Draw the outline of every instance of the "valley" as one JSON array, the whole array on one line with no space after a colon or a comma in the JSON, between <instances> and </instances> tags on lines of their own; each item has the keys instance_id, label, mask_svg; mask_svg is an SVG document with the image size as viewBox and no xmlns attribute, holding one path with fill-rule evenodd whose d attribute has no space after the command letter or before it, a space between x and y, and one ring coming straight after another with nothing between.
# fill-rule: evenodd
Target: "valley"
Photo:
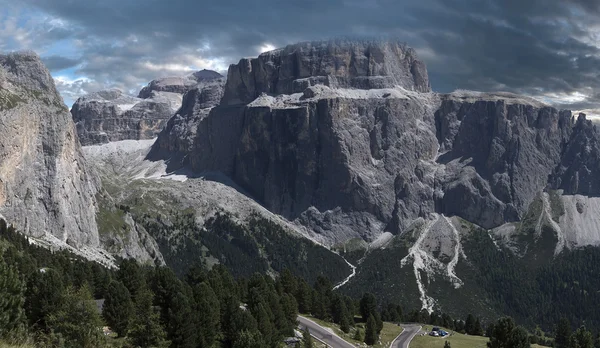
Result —
<instances>
[{"instance_id":1,"label":"valley","mask_svg":"<svg viewBox=\"0 0 600 348\"><path fill-rule=\"evenodd\" d=\"M433 92L426 67L415 50L396 40L336 40L292 44L231 65L226 76L210 70L153 80L135 96L115 89L99 91L80 97L68 112L48 70L34 53L0 55L0 129L13 136L0 138L0 216L26 237L28 244L94 262L117 274L130 266L150 285L152 293L132 301L161 308L160 320L173 347L188 334L199 347L202 339L180 330L170 309L205 305L203 296L211 292L233 317L219 317L221 336L212 339L231 347L237 340L276 346L284 338L294 337L298 312L338 331L341 339L389 347L403 322L460 327L463 319L473 315L493 331L509 324L516 340L546 339L532 330L557 335L555 326L563 319L578 329L568 334L586 336L588 328L600 326L599 288L596 266L600 261L600 189L595 176L600 169L600 135L586 115L558 109L530 97L503 92ZM66 280L74 295L102 300L109 291L103 287L78 295L85 282ZM479 331L476 338L460 335L450 338L452 346L484 346L488 339ZM227 326L249 314L248 336L240 336ZM406 326L398 345L407 345L416 326ZM366 314L355 320L354 316L363 310L357 302L365 298L372 302ZM434 345L428 337L416 335L414 346ZM326 339L327 332L315 327L314 337ZM127 287L128 279L114 274L121 286ZM221 284L231 297L220 297ZM300 317L300 327L312 325ZM32 269L19 269L30 277Z\"/></svg>"}]
</instances>

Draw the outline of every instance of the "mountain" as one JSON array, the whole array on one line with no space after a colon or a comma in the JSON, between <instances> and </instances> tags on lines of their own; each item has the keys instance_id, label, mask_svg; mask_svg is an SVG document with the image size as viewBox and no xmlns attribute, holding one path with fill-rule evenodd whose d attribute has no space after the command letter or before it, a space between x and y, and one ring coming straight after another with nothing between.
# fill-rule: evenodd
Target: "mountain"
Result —
<instances>
[{"instance_id":1,"label":"mountain","mask_svg":"<svg viewBox=\"0 0 600 348\"><path fill-rule=\"evenodd\" d=\"M472 311L486 320L508 313L522 323L550 325L566 314L575 322L600 323L600 313L590 310L598 300L593 261L600 256L600 198L595 174L600 170L599 133L583 114L574 117L569 110L558 110L531 98L503 92L489 93L462 91L444 94L432 92L425 65L411 48L397 41L336 40L295 44L231 65L226 80L207 70L188 77L153 81L135 98L116 91L103 91L81 99L72 109L80 137L88 139L80 149L74 125L39 59L28 55L6 55L1 77L2 124L17 136L0 139L9 161L22 161L23 167L5 160L2 214L33 236L52 224L52 235L79 248L103 248L113 255L171 267L181 276L192 265L226 265L235 276L248 276L255 272L275 275L287 268L311 281L324 274L339 285L339 291L359 297L365 290L430 314L439 309L461 318ZM170 119L155 127L140 126L150 117L132 112L159 104L160 95L184 95L170 106ZM28 186L31 193L40 207L28 205ZM63 191L71 199L52 203ZM36 136L21 135L38 128ZM22 167L39 169L14 173ZM89 108L91 117L80 116ZM27 145L31 138L40 146Z\"/></svg>"},{"instance_id":2,"label":"mountain","mask_svg":"<svg viewBox=\"0 0 600 348\"><path fill-rule=\"evenodd\" d=\"M188 131L161 132L147 159L166 161L170 170L191 173L208 178L223 174L227 183L289 222L302 234L331 247L357 266L356 274L340 290L356 295L371 290L384 298L398 296L400 300L431 312L438 308L462 315L469 309L490 317L507 312L497 299L510 296L510 292L497 292L502 276L490 283L486 269L490 261L480 256L479 249L511 254L511 271L536 278L544 267L563 267L560 260L575 257L583 247L600 245L596 219L598 198L593 173L598 169L598 132L583 114L576 117L568 110L559 110L530 98L502 92L490 93L459 91L447 94L431 93L426 68L412 49L395 41L331 41L294 44L230 66L221 102L209 110L190 98L185 120L196 114ZM550 294L544 282L532 286L543 298L561 302ZM548 311L536 315L557 315ZM514 316L525 318L523 311Z\"/></svg>"},{"instance_id":3,"label":"mountain","mask_svg":"<svg viewBox=\"0 0 600 348\"><path fill-rule=\"evenodd\" d=\"M84 252L86 256L104 259L100 245L95 214L97 206L95 196L99 189L100 182L87 165L69 111L57 91L52 77L37 55L28 52L0 55L0 134L0 192L0 213L20 230L39 241L77 249Z\"/></svg>"},{"instance_id":4,"label":"mountain","mask_svg":"<svg viewBox=\"0 0 600 348\"><path fill-rule=\"evenodd\" d=\"M71 111L82 145L91 145L129 139L141 140L154 138L164 127L166 123L180 107L183 95L198 84L222 79L221 75L216 72L208 70L203 70L184 77L169 77L153 80L139 92L138 97L129 96L118 90L107 90L95 92L80 98L73 105Z\"/></svg>"}]
</instances>

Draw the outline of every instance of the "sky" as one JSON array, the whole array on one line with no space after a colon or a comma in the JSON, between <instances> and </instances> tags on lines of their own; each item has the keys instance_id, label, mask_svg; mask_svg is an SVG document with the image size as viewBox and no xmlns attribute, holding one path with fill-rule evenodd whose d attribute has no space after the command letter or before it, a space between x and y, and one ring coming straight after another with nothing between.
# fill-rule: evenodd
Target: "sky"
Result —
<instances>
[{"instance_id":1,"label":"sky","mask_svg":"<svg viewBox=\"0 0 600 348\"><path fill-rule=\"evenodd\" d=\"M336 38L397 38L414 48L427 65L433 91L443 92L462 89L485 91L506 91L529 95L556 106L575 110L600 109L600 1L596 0L258 0L251 1L217 0L0 0L0 51L33 50L40 55L50 70L65 101L70 106L80 95L107 88L117 88L134 95L152 79L166 76L185 75L200 69L223 71L243 57L253 57L264 51L298 42Z\"/></svg>"}]
</instances>

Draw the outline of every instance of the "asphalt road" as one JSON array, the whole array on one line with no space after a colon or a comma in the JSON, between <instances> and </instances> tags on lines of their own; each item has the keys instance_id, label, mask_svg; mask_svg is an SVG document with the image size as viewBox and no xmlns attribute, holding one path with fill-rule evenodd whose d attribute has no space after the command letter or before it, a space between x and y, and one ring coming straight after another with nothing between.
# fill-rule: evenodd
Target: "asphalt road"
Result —
<instances>
[{"instance_id":1,"label":"asphalt road","mask_svg":"<svg viewBox=\"0 0 600 348\"><path fill-rule=\"evenodd\" d=\"M407 325L403 326L404 330L395 340L392 344L390 348L408 348L410 342L416 335L421 329L421 326L415 325Z\"/></svg>"},{"instance_id":2,"label":"asphalt road","mask_svg":"<svg viewBox=\"0 0 600 348\"><path fill-rule=\"evenodd\" d=\"M334 334L329 330L306 318L298 315L299 326L303 329L307 326L311 335L312 336L324 342L329 346L333 348L355 348L355 346L349 343L338 336Z\"/></svg>"}]
</instances>

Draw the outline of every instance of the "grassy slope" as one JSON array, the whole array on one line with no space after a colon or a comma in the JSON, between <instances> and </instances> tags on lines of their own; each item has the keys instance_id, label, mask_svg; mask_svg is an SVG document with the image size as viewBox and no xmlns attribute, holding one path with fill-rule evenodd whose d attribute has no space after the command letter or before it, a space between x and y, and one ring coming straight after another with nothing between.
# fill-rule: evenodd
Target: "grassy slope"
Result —
<instances>
[{"instance_id":1,"label":"grassy slope","mask_svg":"<svg viewBox=\"0 0 600 348\"><path fill-rule=\"evenodd\" d=\"M466 335L458 333L455 333L450 336L445 338L439 337L435 337L427 335L423 336L417 335L410 344L410 348L443 348L446 340L450 343L452 348L486 348L486 344L488 341L488 337ZM533 348L544 348L544 347L536 344L531 346ZM423 329L431 329L431 326L424 325ZM449 332L454 332L451 330L445 330Z\"/></svg>"},{"instance_id":2,"label":"grassy slope","mask_svg":"<svg viewBox=\"0 0 600 348\"><path fill-rule=\"evenodd\" d=\"M384 322L383 328L380 337L380 342L372 347L382 348L389 347L391 343L404 329L395 324L387 322ZM353 339L355 333L356 327L351 329L351 331L347 334L342 331L339 327L339 325L314 318L314 317L307 315L303 315L306 317L314 321L320 325L324 327L330 328L339 336L349 342L356 345L357 344L364 345L364 342L357 341ZM355 326L360 326L364 336L364 324L360 323Z\"/></svg>"}]
</instances>

